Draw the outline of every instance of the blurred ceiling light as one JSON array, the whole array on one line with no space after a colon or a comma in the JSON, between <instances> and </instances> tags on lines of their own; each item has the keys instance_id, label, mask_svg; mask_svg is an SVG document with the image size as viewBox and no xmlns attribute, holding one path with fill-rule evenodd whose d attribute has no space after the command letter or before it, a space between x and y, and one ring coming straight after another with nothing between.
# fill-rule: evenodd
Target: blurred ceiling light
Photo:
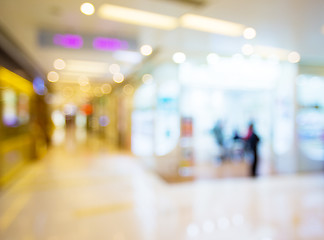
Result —
<instances>
[{"instance_id":1,"label":"blurred ceiling light","mask_svg":"<svg viewBox=\"0 0 324 240\"><path fill-rule=\"evenodd\" d=\"M246 28L243 33L243 37L246 39L252 39L256 37L256 33L255 29L248 27L250 28Z\"/></svg>"},{"instance_id":2,"label":"blurred ceiling light","mask_svg":"<svg viewBox=\"0 0 324 240\"><path fill-rule=\"evenodd\" d=\"M186 55L184 53L180 52L177 52L173 54L173 58L172 56L174 62L180 64L180 63L184 63L186 59Z\"/></svg>"},{"instance_id":3,"label":"blurred ceiling light","mask_svg":"<svg viewBox=\"0 0 324 240\"><path fill-rule=\"evenodd\" d=\"M153 81L153 76L149 74L144 74L142 78L143 83L146 84L151 84Z\"/></svg>"},{"instance_id":4,"label":"blurred ceiling light","mask_svg":"<svg viewBox=\"0 0 324 240\"><path fill-rule=\"evenodd\" d=\"M58 73L54 71L50 71L47 75L47 78L49 82L57 82L59 79L59 75Z\"/></svg>"},{"instance_id":5,"label":"blurred ceiling light","mask_svg":"<svg viewBox=\"0 0 324 240\"><path fill-rule=\"evenodd\" d=\"M101 90L103 94L107 94L111 93L112 89L111 85L107 83L106 83L102 85Z\"/></svg>"},{"instance_id":6,"label":"blurred ceiling light","mask_svg":"<svg viewBox=\"0 0 324 240\"><path fill-rule=\"evenodd\" d=\"M213 65L217 63L218 62L219 62L220 57L215 53L211 53L207 55L207 63L211 65Z\"/></svg>"},{"instance_id":7,"label":"blurred ceiling light","mask_svg":"<svg viewBox=\"0 0 324 240\"><path fill-rule=\"evenodd\" d=\"M134 63L134 64L139 63L142 61L142 55L140 53L132 51L117 51L112 54L113 58L119 61L123 62Z\"/></svg>"},{"instance_id":8,"label":"blurred ceiling light","mask_svg":"<svg viewBox=\"0 0 324 240\"><path fill-rule=\"evenodd\" d=\"M113 75L113 81L117 82L115 83L120 83L124 81L124 75L120 73L117 73Z\"/></svg>"},{"instance_id":9,"label":"blurred ceiling light","mask_svg":"<svg viewBox=\"0 0 324 240\"><path fill-rule=\"evenodd\" d=\"M292 63L297 63L299 62L301 58L299 54L300 53L293 51L295 52L290 52L288 55L288 61Z\"/></svg>"},{"instance_id":10,"label":"blurred ceiling light","mask_svg":"<svg viewBox=\"0 0 324 240\"><path fill-rule=\"evenodd\" d=\"M75 72L80 73L96 73L103 74L107 73L109 65L108 63L104 62L89 61L71 60L67 60L66 63L65 71Z\"/></svg>"},{"instance_id":11,"label":"blurred ceiling light","mask_svg":"<svg viewBox=\"0 0 324 240\"><path fill-rule=\"evenodd\" d=\"M152 47L149 45L143 45L140 49L141 54L145 56L147 56L151 55L152 51Z\"/></svg>"},{"instance_id":12,"label":"blurred ceiling light","mask_svg":"<svg viewBox=\"0 0 324 240\"><path fill-rule=\"evenodd\" d=\"M60 59L56 59L53 64L54 68L57 70L62 70L64 69L66 65L64 60Z\"/></svg>"},{"instance_id":13,"label":"blurred ceiling light","mask_svg":"<svg viewBox=\"0 0 324 240\"><path fill-rule=\"evenodd\" d=\"M116 74L120 72L120 66L117 64L112 64L109 66L109 70L111 74Z\"/></svg>"},{"instance_id":14,"label":"blurred ceiling light","mask_svg":"<svg viewBox=\"0 0 324 240\"><path fill-rule=\"evenodd\" d=\"M107 4L103 4L100 8L98 12L99 16L106 19L116 21L132 24L145 26L162 29L167 30L171 30L176 28L178 24L177 23L177 19L173 17L168 16L154 13L135 9L127 8L115 5Z\"/></svg>"},{"instance_id":15,"label":"blurred ceiling light","mask_svg":"<svg viewBox=\"0 0 324 240\"><path fill-rule=\"evenodd\" d=\"M123 87L123 91L125 95L131 95L133 93L134 89L134 87L132 85L128 84L127 84Z\"/></svg>"},{"instance_id":16,"label":"blurred ceiling light","mask_svg":"<svg viewBox=\"0 0 324 240\"><path fill-rule=\"evenodd\" d=\"M192 29L202 31L219 34L223 35L236 37L237 36L242 36L245 27L244 25L231 22L212 18L197 15L191 14L184 14L180 19L180 23L181 27L189 28Z\"/></svg>"},{"instance_id":17,"label":"blurred ceiling light","mask_svg":"<svg viewBox=\"0 0 324 240\"><path fill-rule=\"evenodd\" d=\"M248 44L246 44L242 46L242 50L241 48L243 54L246 55L252 55L254 53L254 49L252 45Z\"/></svg>"},{"instance_id":18,"label":"blurred ceiling light","mask_svg":"<svg viewBox=\"0 0 324 240\"><path fill-rule=\"evenodd\" d=\"M83 3L80 8L80 10L83 14L88 15L93 15L95 11L95 8L93 4L86 2L87 3Z\"/></svg>"}]
</instances>

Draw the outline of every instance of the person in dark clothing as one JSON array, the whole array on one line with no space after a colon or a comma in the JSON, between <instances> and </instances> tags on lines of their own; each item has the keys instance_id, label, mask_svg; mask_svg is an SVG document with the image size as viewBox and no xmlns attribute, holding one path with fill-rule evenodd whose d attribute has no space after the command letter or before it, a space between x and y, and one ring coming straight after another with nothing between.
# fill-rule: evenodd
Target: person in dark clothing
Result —
<instances>
[{"instance_id":1,"label":"person in dark clothing","mask_svg":"<svg viewBox=\"0 0 324 240\"><path fill-rule=\"evenodd\" d=\"M217 142L219 144L217 145L223 146L224 144L223 128L221 121L218 121L213 129L214 134Z\"/></svg>"},{"instance_id":2,"label":"person in dark clothing","mask_svg":"<svg viewBox=\"0 0 324 240\"><path fill-rule=\"evenodd\" d=\"M240 136L238 130L235 129L233 133L232 140L231 152L231 156L232 160L238 159L241 160L244 158L244 138Z\"/></svg>"},{"instance_id":3,"label":"person in dark clothing","mask_svg":"<svg viewBox=\"0 0 324 240\"><path fill-rule=\"evenodd\" d=\"M220 159L223 160L225 159L225 154L224 143L223 126L221 121L219 120L216 124L212 131L215 137L217 143L220 149Z\"/></svg>"},{"instance_id":4,"label":"person in dark clothing","mask_svg":"<svg viewBox=\"0 0 324 240\"><path fill-rule=\"evenodd\" d=\"M246 139L247 143L249 149L252 153L253 158L252 159L251 169L250 173L252 177L256 177L257 175L257 170L259 158L258 160L258 146L260 139L254 130L254 126L252 122L249 126L249 128L248 135Z\"/></svg>"},{"instance_id":5,"label":"person in dark clothing","mask_svg":"<svg viewBox=\"0 0 324 240\"><path fill-rule=\"evenodd\" d=\"M238 131L236 130L234 130L233 135L233 141L235 141L233 142L238 141L242 139L239 135Z\"/></svg>"}]
</instances>

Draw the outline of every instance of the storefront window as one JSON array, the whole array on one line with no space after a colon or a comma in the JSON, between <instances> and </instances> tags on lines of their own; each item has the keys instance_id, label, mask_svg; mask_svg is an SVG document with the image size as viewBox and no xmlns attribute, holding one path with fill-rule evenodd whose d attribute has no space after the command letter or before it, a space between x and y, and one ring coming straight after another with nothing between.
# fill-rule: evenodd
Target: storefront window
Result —
<instances>
[{"instance_id":1,"label":"storefront window","mask_svg":"<svg viewBox=\"0 0 324 240\"><path fill-rule=\"evenodd\" d=\"M2 94L3 100L3 114L2 112L3 120L3 124L8 127L13 127L18 126L19 122L18 121L17 95L14 90L10 89L5 89Z\"/></svg>"},{"instance_id":2,"label":"storefront window","mask_svg":"<svg viewBox=\"0 0 324 240\"><path fill-rule=\"evenodd\" d=\"M298 104L299 108L297 116L298 132L299 141L301 150L304 155L308 158L312 160L324 161L324 92L324 78L316 76L308 75L300 75L297 82Z\"/></svg>"}]
</instances>

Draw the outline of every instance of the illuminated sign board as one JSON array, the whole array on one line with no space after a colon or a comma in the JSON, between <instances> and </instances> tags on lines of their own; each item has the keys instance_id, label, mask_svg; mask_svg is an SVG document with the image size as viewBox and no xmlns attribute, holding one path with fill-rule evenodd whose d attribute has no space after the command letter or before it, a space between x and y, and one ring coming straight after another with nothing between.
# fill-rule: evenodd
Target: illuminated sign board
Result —
<instances>
[{"instance_id":1,"label":"illuminated sign board","mask_svg":"<svg viewBox=\"0 0 324 240\"><path fill-rule=\"evenodd\" d=\"M83 39L80 35L66 34L55 34L53 38L53 43L58 46L61 46L67 48L72 48L79 49L83 47Z\"/></svg>"},{"instance_id":2,"label":"illuminated sign board","mask_svg":"<svg viewBox=\"0 0 324 240\"><path fill-rule=\"evenodd\" d=\"M96 37L93 41L93 47L98 50L112 51L121 50L127 50L128 48L128 42L124 40L122 40L111 38L100 37Z\"/></svg>"},{"instance_id":3,"label":"illuminated sign board","mask_svg":"<svg viewBox=\"0 0 324 240\"><path fill-rule=\"evenodd\" d=\"M103 36L84 34L85 35L66 33L61 33L53 32L45 30L40 30L38 36L38 42L41 47L59 47L69 49L78 49L91 50L89 49L100 51L110 51L112 52L122 50L137 50L137 44L134 39L115 37L117 36Z\"/></svg>"}]
</instances>

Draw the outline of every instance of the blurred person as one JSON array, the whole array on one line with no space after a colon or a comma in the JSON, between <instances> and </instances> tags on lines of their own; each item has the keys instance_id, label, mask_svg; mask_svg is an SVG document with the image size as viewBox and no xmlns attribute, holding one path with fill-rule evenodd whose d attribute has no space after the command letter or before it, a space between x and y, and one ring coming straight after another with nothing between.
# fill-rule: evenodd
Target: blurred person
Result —
<instances>
[{"instance_id":1,"label":"blurred person","mask_svg":"<svg viewBox=\"0 0 324 240\"><path fill-rule=\"evenodd\" d=\"M238 130L236 128L233 132L232 140L231 153L231 157L233 160L239 158L237 159L242 160L244 156L244 143L243 139L239 134Z\"/></svg>"},{"instance_id":2,"label":"blurred person","mask_svg":"<svg viewBox=\"0 0 324 240\"><path fill-rule=\"evenodd\" d=\"M242 139L238 132L239 131L235 129L233 133L233 138L232 136L233 142L237 142L241 140Z\"/></svg>"},{"instance_id":3,"label":"blurred person","mask_svg":"<svg viewBox=\"0 0 324 240\"><path fill-rule=\"evenodd\" d=\"M219 148L220 152L219 156L222 161L225 159L225 155L224 140L223 129L223 125L221 121L222 120L218 120L213 129L212 130L213 133L216 140L216 142Z\"/></svg>"},{"instance_id":4,"label":"blurred person","mask_svg":"<svg viewBox=\"0 0 324 240\"><path fill-rule=\"evenodd\" d=\"M255 125L251 122L249 125L247 136L245 138L246 144L249 152L250 151L252 154L252 161L251 165L250 174L252 177L256 177L257 175L258 161L259 163L258 154L258 145L260 141L260 140L259 136L255 133L254 126Z\"/></svg>"}]
</instances>

